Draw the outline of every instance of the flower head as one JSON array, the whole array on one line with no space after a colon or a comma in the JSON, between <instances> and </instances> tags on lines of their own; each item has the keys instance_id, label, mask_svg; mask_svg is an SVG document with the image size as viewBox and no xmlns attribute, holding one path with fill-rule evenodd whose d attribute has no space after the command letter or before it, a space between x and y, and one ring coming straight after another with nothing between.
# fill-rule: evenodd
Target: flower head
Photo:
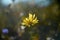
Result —
<instances>
[{"instance_id":1,"label":"flower head","mask_svg":"<svg viewBox=\"0 0 60 40\"><path fill-rule=\"evenodd\" d=\"M34 25L39 22L38 21L37 16L36 18L34 13L33 16L30 12L29 15L27 18L23 19L22 25L24 25L30 27L32 25Z\"/></svg>"},{"instance_id":2,"label":"flower head","mask_svg":"<svg viewBox=\"0 0 60 40\"><path fill-rule=\"evenodd\" d=\"M8 29L2 29L2 32L3 34L8 33Z\"/></svg>"}]
</instances>

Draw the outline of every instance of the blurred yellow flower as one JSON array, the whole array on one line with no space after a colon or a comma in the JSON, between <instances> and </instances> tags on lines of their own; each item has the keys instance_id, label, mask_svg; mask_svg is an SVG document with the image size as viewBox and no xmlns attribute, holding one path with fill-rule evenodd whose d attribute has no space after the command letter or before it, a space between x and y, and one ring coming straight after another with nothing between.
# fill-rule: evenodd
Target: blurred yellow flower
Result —
<instances>
[{"instance_id":1,"label":"blurred yellow flower","mask_svg":"<svg viewBox=\"0 0 60 40\"><path fill-rule=\"evenodd\" d=\"M32 15L30 12L29 15L27 18L23 19L22 25L24 25L30 27L32 24L32 26L36 24L37 22L38 24L38 20L36 16L35 18L35 14Z\"/></svg>"}]
</instances>

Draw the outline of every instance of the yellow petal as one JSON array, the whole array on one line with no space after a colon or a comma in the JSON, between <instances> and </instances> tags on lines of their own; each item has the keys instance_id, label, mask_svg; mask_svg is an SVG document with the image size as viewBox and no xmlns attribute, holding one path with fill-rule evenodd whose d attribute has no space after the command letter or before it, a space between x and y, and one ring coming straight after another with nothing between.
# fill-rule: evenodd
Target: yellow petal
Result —
<instances>
[{"instance_id":1,"label":"yellow petal","mask_svg":"<svg viewBox=\"0 0 60 40\"><path fill-rule=\"evenodd\" d=\"M29 13L29 18L32 18L32 14Z\"/></svg>"},{"instance_id":2,"label":"yellow petal","mask_svg":"<svg viewBox=\"0 0 60 40\"><path fill-rule=\"evenodd\" d=\"M22 25L24 25L29 27L31 26L27 23L22 23Z\"/></svg>"},{"instance_id":3,"label":"yellow petal","mask_svg":"<svg viewBox=\"0 0 60 40\"><path fill-rule=\"evenodd\" d=\"M33 20L35 17L35 13L33 16Z\"/></svg>"},{"instance_id":4,"label":"yellow petal","mask_svg":"<svg viewBox=\"0 0 60 40\"><path fill-rule=\"evenodd\" d=\"M26 24L24 25L30 25L28 24L30 23L25 20L22 22Z\"/></svg>"},{"instance_id":5,"label":"yellow petal","mask_svg":"<svg viewBox=\"0 0 60 40\"><path fill-rule=\"evenodd\" d=\"M36 21L37 20L37 16L34 20Z\"/></svg>"},{"instance_id":6,"label":"yellow petal","mask_svg":"<svg viewBox=\"0 0 60 40\"><path fill-rule=\"evenodd\" d=\"M29 20L32 21L32 17L33 15L29 13Z\"/></svg>"},{"instance_id":7,"label":"yellow petal","mask_svg":"<svg viewBox=\"0 0 60 40\"><path fill-rule=\"evenodd\" d=\"M26 21L29 22L29 20L30 19L26 18Z\"/></svg>"},{"instance_id":8,"label":"yellow petal","mask_svg":"<svg viewBox=\"0 0 60 40\"><path fill-rule=\"evenodd\" d=\"M37 16L32 22L35 24L36 23L38 23Z\"/></svg>"},{"instance_id":9,"label":"yellow petal","mask_svg":"<svg viewBox=\"0 0 60 40\"><path fill-rule=\"evenodd\" d=\"M25 23L28 21L24 20L22 21Z\"/></svg>"},{"instance_id":10,"label":"yellow petal","mask_svg":"<svg viewBox=\"0 0 60 40\"><path fill-rule=\"evenodd\" d=\"M25 23L22 23L22 25L25 25Z\"/></svg>"}]
</instances>

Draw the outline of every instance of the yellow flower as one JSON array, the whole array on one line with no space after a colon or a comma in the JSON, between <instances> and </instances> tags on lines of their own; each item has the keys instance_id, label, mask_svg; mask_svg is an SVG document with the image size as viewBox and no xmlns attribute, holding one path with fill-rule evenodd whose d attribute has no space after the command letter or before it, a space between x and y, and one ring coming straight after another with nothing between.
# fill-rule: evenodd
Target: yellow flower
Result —
<instances>
[{"instance_id":1,"label":"yellow flower","mask_svg":"<svg viewBox=\"0 0 60 40\"><path fill-rule=\"evenodd\" d=\"M35 14L32 15L30 12L29 15L27 18L23 19L22 25L24 25L30 27L32 24L32 26L36 24L37 22L38 24L38 20L36 16L35 18Z\"/></svg>"}]
</instances>

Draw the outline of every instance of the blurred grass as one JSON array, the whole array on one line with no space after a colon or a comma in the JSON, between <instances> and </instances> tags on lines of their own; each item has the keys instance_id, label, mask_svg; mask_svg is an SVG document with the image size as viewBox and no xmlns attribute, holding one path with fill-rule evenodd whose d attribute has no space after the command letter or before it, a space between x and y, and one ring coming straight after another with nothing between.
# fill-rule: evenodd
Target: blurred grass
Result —
<instances>
[{"instance_id":1,"label":"blurred grass","mask_svg":"<svg viewBox=\"0 0 60 40\"><path fill-rule=\"evenodd\" d=\"M6 27L9 26L12 27L12 28L17 30L17 27L19 28L21 25L20 25L22 19L24 18L24 16L27 16L29 12L32 13L36 14L37 17L38 17L39 20L39 24L37 24L38 27L40 27L41 25L44 25L44 27L43 28L45 28L45 26L49 26L47 28L50 27L50 30L49 31L48 34L46 34L50 36L51 35L50 31L52 32L52 30L56 32L60 32L60 10L58 9L59 8L59 5L56 3L51 4L50 6L47 7L41 8L36 5L35 6L33 6L32 7L27 4L27 5L23 5L23 4L20 5L20 4L17 4L17 6L16 5L12 7L11 9L5 8L9 10L6 12L6 10L4 9L3 10L0 10L0 31L1 31L1 29ZM20 12L24 12L24 16L20 18L20 21L17 20L19 19L19 14L20 14ZM7 12L8 12L8 14L9 14L7 17ZM16 7L15 9L13 7ZM11 21L12 19L13 21ZM13 11L11 12L11 11ZM11 15L9 16L9 15ZM10 20L10 22L9 21ZM15 21L13 22L13 21ZM12 22L10 23L10 22ZM56 26L56 25L58 25ZM13 8L13 9L12 8ZM8 11L9 11L9 12ZM55 23L56 23L56 24ZM54 26L55 25L55 26ZM40 31L40 30L39 30ZM27 34L26 35L27 35ZM35 40L35 39L34 39ZM37 39L36 39L37 40Z\"/></svg>"}]
</instances>

